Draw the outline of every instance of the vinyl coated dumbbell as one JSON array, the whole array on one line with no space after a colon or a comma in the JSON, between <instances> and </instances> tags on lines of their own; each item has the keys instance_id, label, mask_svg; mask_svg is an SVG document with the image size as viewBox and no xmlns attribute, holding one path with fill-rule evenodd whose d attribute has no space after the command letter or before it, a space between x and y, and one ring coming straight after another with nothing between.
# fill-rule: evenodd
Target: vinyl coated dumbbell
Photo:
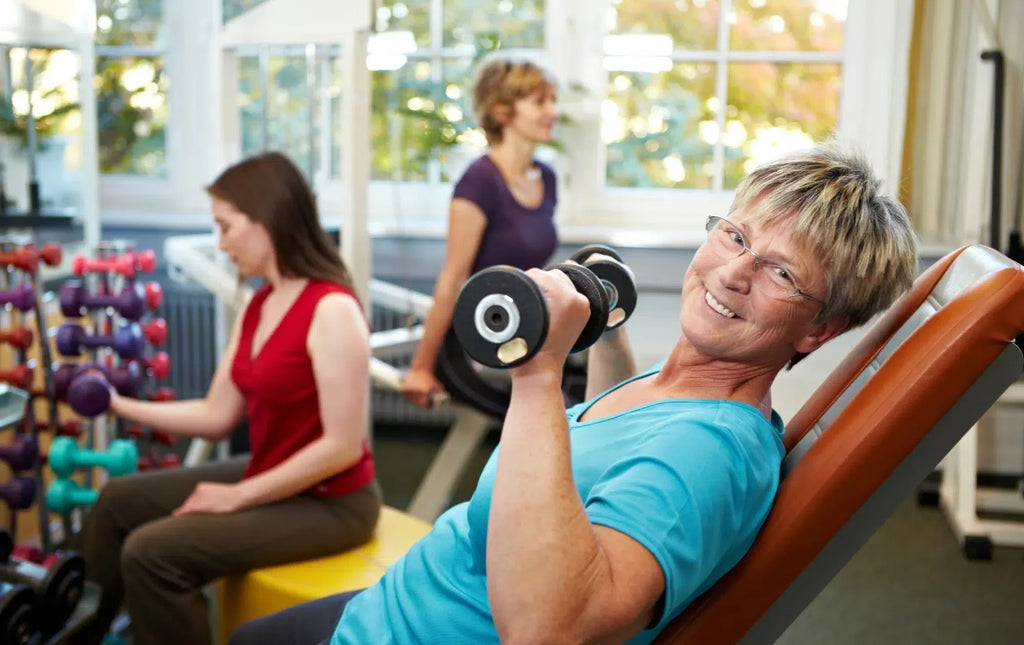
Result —
<instances>
[{"instance_id":1,"label":"vinyl coated dumbbell","mask_svg":"<svg viewBox=\"0 0 1024 645\"><path fill-rule=\"evenodd\" d=\"M590 245L582 248L573 255L571 259L591 270L600 281L609 297L609 312L607 329L614 329L621 325L633 314L637 301L637 289L634 276L630 268L624 264L616 251L606 245Z\"/></svg>"},{"instance_id":2,"label":"vinyl coated dumbbell","mask_svg":"<svg viewBox=\"0 0 1024 645\"><path fill-rule=\"evenodd\" d=\"M29 365L21 364L9 370L0 370L0 382L7 383L24 390L30 390L34 376L33 368Z\"/></svg>"},{"instance_id":3,"label":"vinyl coated dumbbell","mask_svg":"<svg viewBox=\"0 0 1024 645\"><path fill-rule=\"evenodd\" d=\"M36 304L36 297L34 288L30 285L26 284L19 284L10 290L4 291L0 291L0 305L9 304L22 312L26 312L34 309Z\"/></svg>"},{"instance_id":4,"label":"vinyl coated dumbbell","mask_svg":"<svg viewBox=\"0 0 1024 645\"><path fill-rule=\"evenodd\" d=\"M134 442L122 439L116 439L111 441L106 452L102 452L80 448L75 440L69 437L56 437L51 444L48 460L50 467L58 477L68 477L75 469L83 467L102 467L113 477L135 472L139 455L138 450Z\"/></svg>"},{"instance_id":5,"label":"vinyl coated dumbbell","mask_svg":"<svg viewBox=\"0 0 1024 645\"><path fill-rule=\"evenodd\" d=\"M5 343L22 350L26 350L32 345L34 338L32 330L25 326L20 326L7 330L0 330L0 343Z\"/></svg>"},{"instance_id":6,"label":"vinyl coated dumbbell","mask_svg":"<svg viewBox=\"0 0 1024 645\"><path fill-rule=\"evenodd\" d=\"M15 645L28 645L36 641L39 630L39 603L36 594L26 585L15 584L0 582L0 643Z\"/></svg>"},{"instance_id":7,"label":"vinyl coated dumbbell","mask_svg":"<svg viewBox=\"0 0 1024 645\"><path fill-rule=\"evenodd\" d=\"M137 320L143 316L147 309L157 309L162 301L162 289L158 283L150 282L143 284L132 282L128 284L118 293L114 295L90 293L84 284L79 281L68 281L60 288L59 299L62 313L68 317L79 317L87 310L93 309L112 308L125 318L131 320Z\"/></svg>"},{"instance_id":8,"label":"vinyl coated dumbbell","mask_svg":"<svg viewBox=\"0 0 1024 645\"><path fill-rule=\"evenodd\" d=\"M0 485L0 497L12 510L23 510L29 508L35 502L37 491L36 481L33 477L19 476L13 476L6 484Z\"/></svg>"},{"instance_id":9,"label":"vinyl coated dumbbell","mask_svg":"<svg viewBox=\"0 0 1024 645\"><path fill-rule=\"evenodd\" d=\"M6 462L12 471L24 471L36 466L39 458L39 449L37 440L33 436L24 434L16 434L8 445L0 447L0 461Z\"/></svg>"},{"instance_id":10,"label":"vinyl coated dumbbell","mask_svg":"<svg viewBox=\"0 0 1024 645\"><path fill-rule=\"evenodd\" d=\"M84 559L73 552L48 559L49 566L15 558L10 558L0 566L0 579L11 584L21 584L33 590L39 599L40 619L40 630L44 636L50 636L60 630L79 603L84 587Z\"/></svg>"},{"instance_id":11,"label":"vinyl coated dumbbell","mask_svg":"<svg viewBox=\"0 0 1024 645\"><path fill-rule=\"evenodd\" d=\"M72 323L63 323L58 329L56 339L58 351L67 356L78 356L84 348L112 347L116 353L125 358L135 358L141 355L144 345L144 340L140 326L136 323L126 323L116 328L112 334L88 334L82 326Z\"/></svg>"},{"instance_id":12,"label":"vinyl coated dumbbell","mask_svg":"<svg viewBox=\"0 0 1024 645\"><path fill-rule=\"evenodd\" d=\"M76 507L89 506L95 503L98 498L98 494L96 490L80 487L74 480L63 478L57 478L52 481L46 492L46 504L48 509L54 512L64 514L68 513Z\"/></svg>"},{"instance_id":13,"label":"vinyl coated dumbbell","mask_svg":"<svg viewBox=\"0 0 1024 645\"><path fill-rule=\"evenodd\" d=\"M4 252L0 252L0 266L8 267L12 267L28 273L33 273L37 270L38 266L39 255L37 249L30 247L26 247L18 250Z\"/></svg>"},{"instance_id":14,"label":"vinyl coated dumbbell","mask_svg":"<svg viewBox=\"0 0 1024 645\"><path fill-rule=\"evenodd\" d=\"M525 272L511 266L495 266L476 273L464 284L456 300L453 315L453 330L467 354L476 361L493 368L510 368L524 363L534 356L544 344L548 331L550 318L547 303L540 289ZM600 281L591 270L578 264L566 263L551 268L565 272L578 291L586 297L590 305L590 317L571 351L578 352L592 345L605 330L608 319L608 296Z\"/></svg>"},{"instance_id":15,"label":"vinyl coated dumbbell","mask_svg":"<svg viewBox=\"0 0 1024 645\"><path fill-rule=\"evenodd\" d=\"M66 390L65 399L76 413L85 417L94 417L107 411L110 405L110 387L113 386L116 391L125 396L136 398L141 377L140 371L136 363L128 363L121 367L109 369L97 363L90 363L75 368Z\"/></svg>"}]
</instances>

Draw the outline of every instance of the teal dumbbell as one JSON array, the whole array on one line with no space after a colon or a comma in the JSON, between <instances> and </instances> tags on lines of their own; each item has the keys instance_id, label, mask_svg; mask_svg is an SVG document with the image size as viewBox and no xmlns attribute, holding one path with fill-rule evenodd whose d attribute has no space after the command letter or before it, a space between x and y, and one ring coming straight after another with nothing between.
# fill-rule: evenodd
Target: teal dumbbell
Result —
<instances>
[{"instance_id":1,"label":"teal dumbbell","mask_svg":"<svg viewBox=\"0 0 1024 645\"><path fill-rule=\"evenodd\" d=\"M132 441L121 439L110 441L108 452L102 452L80 448L72 437L57 437L52 442L48 459L49 466L58 477L67 477L77 468L98 466L104 468L111 477L132 473L136 471L139 457L138 449Z\"/></svg>"},{"instance_id":2,"label":"teal dumbbell","mask_svg":"<svg viewBox=\"0 0 1024 645\"><path fill-rule=\"evenodd\" d=\"M74 507L93 505L98 497L98 491L81 487L71 479L55 479L50 485L46 493L46 503L49 510L62 514L70 512Z\"/></svg>"}]
</instances>

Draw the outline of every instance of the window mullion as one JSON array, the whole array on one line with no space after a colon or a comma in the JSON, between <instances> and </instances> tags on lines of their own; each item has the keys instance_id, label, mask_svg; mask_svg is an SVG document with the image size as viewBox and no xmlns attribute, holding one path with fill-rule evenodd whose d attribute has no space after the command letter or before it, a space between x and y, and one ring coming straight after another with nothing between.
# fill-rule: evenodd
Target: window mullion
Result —
<instances>
[{"instance_id":1,"label":"window mullion","mask_svg":"<svg viewBox=\"0 0 1024 645\"><path fill-rule=\"evenodd\" d=\"M727 108L729 98L727 94L730 16L732 12L732 0L722 0L717 41L717 58L715 88L715 95L718 105L717 113L715 117L718 133L713 150L713 165L714 171L712 185L712 191L717 192L723 191L724 179L724 154L723 135L725 131Z\"/></svg>"}]
</instances>

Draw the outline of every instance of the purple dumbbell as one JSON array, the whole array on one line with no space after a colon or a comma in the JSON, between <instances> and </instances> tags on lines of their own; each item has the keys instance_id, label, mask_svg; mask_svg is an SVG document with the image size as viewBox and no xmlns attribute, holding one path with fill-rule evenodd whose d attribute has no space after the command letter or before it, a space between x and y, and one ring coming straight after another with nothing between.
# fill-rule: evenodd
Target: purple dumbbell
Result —
<instances>
[{"instance_id":1,"label":"purple dumbbell","mask_svg":"<svg viewBox=\"0 0 1024 645\"><path fill-rule=\"evenodd\" d=\"M36 302L35 290L29 284L21 284L8 291L0 291L0 305L5 304L11 304L20 311L29 311L35 308Z\"/></svg>"},{"instance_id":2,"label":"purple dumbbell","mask_svg":"<svg viewBox=\"0 0 1024 645\"><path fill-rule=\"evenodd\" d=\"M0 499L4 500L9 508L16 510L23 510L31 507L35 500L37 489L35 479L31 477L19 476L14 476L8 483L0 486Z\"/></svg>"},{"instance_id":3,"label":"purple dumbbell","mask_svg":"<svg viewBox=\"0 0 1024 645\"><path fill-rule=\"evenodd\" d=\"M86 417L94 417L106 411L110 403L110 384L123 396L137 397L141 374L137 364L131 363L124 367L109 369L95 363L76 367L67 390L66 400L75 412Z\"/></svg>"},{"instance_id":4,"label":"purple dumbbell","mask_svg":"<svg viewBox=\"0 0 1024 645\"><path fill-rule=\"evenodd\" d=\"M51 366L52 372L52 384L53 396L59 400L65 400L72 376L75 370L78 366L71 364L54 364Z\"/></svg>"},{"instance_id":5,"label":"purple dumbbell","mask_svg":"<svg viewBox=\"0 0 1024 645\"><path fill-rule=\"evenodd\" d=\"M123 317L130 320L138 320L146 312L146 299L144 286L134 281L126 284L122 290L117 295L97 294L90 294L85 285L78 281L68 281L61 287L59 295L61 310L64 315L70 317L77 317L82 315L84 310L110 307L114 309Z\"/></svg>"},{"instance_id":6,"label":"purple dumbbell","mask_svg":"<svg viewBox=\"0 0 1024 645\"><path fill-rule=\"evenodd\" d=\"M145 341L139 323L125 323L118 327L113 334L101 334L89 335L82 326L72 323L63 323L58 329L56 340L58 351L66 356L78 356L83 348L111 347L123 358L138 358L142 353Z\"/></svg>"},{"instance_id":7,"label":"purple dumbbell","mask_svg":"<svg viewBox=\"0 0 1024 645\"><path fill-rule=\"evenodd\" d=\"M32 435L17 434L9 445L0 447L0 459L8 464L12 471L20 471L27 470L36 466L39 456L38 442Z\"/></svg>"}]
</instances>

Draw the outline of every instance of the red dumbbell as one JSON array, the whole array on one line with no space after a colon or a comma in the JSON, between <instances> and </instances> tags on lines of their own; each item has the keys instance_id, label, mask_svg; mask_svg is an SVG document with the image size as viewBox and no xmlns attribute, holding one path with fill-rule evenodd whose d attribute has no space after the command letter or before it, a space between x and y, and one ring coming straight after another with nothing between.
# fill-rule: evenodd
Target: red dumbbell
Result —
<instances>
[{"instance_id":1,"label":"red dumbbell","mask_svg":"<svg viewBox=\"0 0 1024 645\"><path fill-rule=\"evenodd\" d=\"M162 303L163 295L162 288L159 283L152 281L148 281L143 285L147 307L151 310L155 310L159 308Z\"/></svg>"},{"instance_id":2,"label":"red dumbbell","mask_svg":"<svg viewBox=\"0 0 1024 645\"><path fill-rule=\"evenodd\" d=\"M32 330L24 326L20 326L14 328L9 331L0 331L0 343L6 343L11 345L16 348L23 350L27 350L32 344L34 337Z\"/></svg>"},{"instance_id":3,"label":"red dumbbell","mask_svg":"<svg viewBox=\"0 0 1024 645\"><path fill-rule=\"evenodd\" d=\"M19 269L28 273L35 273L38 268L39 255L33 247L26 247L18 250L8 252L0 253L0 266L10 266Z\"/></svg>"},{"instance_id":4,"label":"red dumbbell","mask_svg":"<svg viewBox=\"0 0 1024 645\"><path fill-rule=\"evenodd\" d=\"M9 370L0 370L0 382L8 383L24 390L30 390L34 376L33 369L29 366L23 364Z\"/></svg>"},{"instance_id":5,"label":"red dumbbell","mask_svg":"<svg viewBox=\"0 0 1024 645\"><path fill-rule=\"evenodd\" d=\"M142 367L155 378L159 379L166 378L170 372L171 363L169 355L163 351L154 353L151 357L143 356L133 359L139 361Z\"/></svg>"},{"instance_id":6,"label":"red dumbbell","mask_svg":"<svg viewBox=\"0 0 1024 645\"><path fill-rule=\"evenodd\" d=\"M164 386L148 393L147 398L152 401L172 401L176 399L176 395L172 387Z\"/></svg>"},{"instance_id":7,"label":"red dumbbell","mask_svg":"<svg viewBox=\"0 0 1024 645\"><path fill-rule=\"evenodd\" d=\"M63 256L63 252L60 246L54 243L46 243L41 249L37 249L39 257L47 266L57 266L61 263ZM32 248L36 247L33 245L27 245Z\"/></svg>"},{"instance_id":8,"label":"red dumbbell","mask_svg":"<svg viewBox=\"0 0 1024 645\"><path fill-rule=\"evenodd\" d=\"M124 256L102 259L91 259L81 255L76 255L72 261L72 269L75 275L81 276L87 273L108 272L118 273L126 278L133 278L136 272L134 259Z\"/></svg>"},{"instance_id":9,"label":"red dumbbell","mask_svg":"<svg viewBox=\"0 0 1024 645\"><path fill-rule=\"evenodd\" d=\"M142 326L142 331L145 338L151 345L159 347L166 343L168 331L166 321L161 318L156 318L146 322Z\"/></svg>"},{"instance_id":10,"label":"red dumbbell","mask_svg":"<svg viewBox=\"0 0 1024 645\"><path fill-rule=\"evenodd\" d=\"M81 424L81 420L74 419L58 423L55 430L52 422L48 421L36 421L35 428L39 431L55 431L57 436L69 436L75 438L80 437L82 433Z\"/></svg>"},{"instance_id":11,"label":"red dumbbell","mask_svg":"<svg viewBox=\"0 0 1024 645\"><path fill-rule=\"evenodd\" d=\"M148 249L139 252L130 251L124 254L133 264L138 271L144 273L152 273L156 267L156 257L154 251Z\"/></svg>"},{"instance_id":12,"label":"red dumbbell","mask_svg":"<svg viewBox=\"0 0 1024 645\"><path fill-rule=\"evenodd\" d=\"M43 562L44 556L40 548L36 546L22 544L14 547L10 554L11 556L38 564Z\"/></svg>"}]
</instances>

